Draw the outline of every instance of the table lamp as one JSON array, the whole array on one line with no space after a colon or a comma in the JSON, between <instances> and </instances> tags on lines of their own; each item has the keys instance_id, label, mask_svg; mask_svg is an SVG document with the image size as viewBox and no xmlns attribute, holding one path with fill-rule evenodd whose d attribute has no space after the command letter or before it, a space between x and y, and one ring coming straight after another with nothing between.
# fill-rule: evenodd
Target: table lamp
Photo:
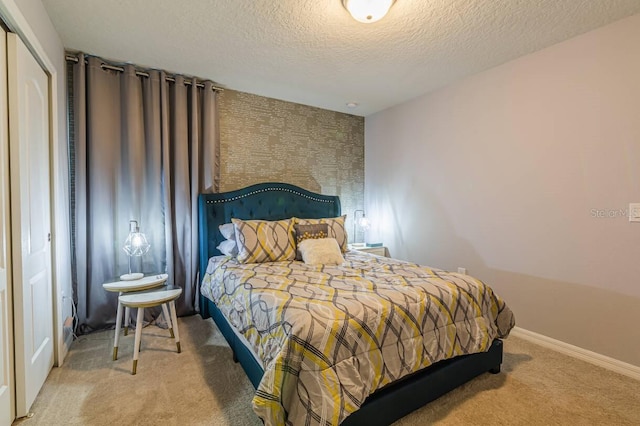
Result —
<instances>
[{"instance_id":1,"label":"table lamp","mask_svg":"<svg viewBox=\"0 0 640 426\"><path fill-rule=\"evenodd\" d=\"M369 220L366 216L364 210L359 209L354 211L354 246L365 246L365 238L364 233L370 228L371 224ZM361 244L357 242L358 238L357 237L357 229L361 229L363 236ZM361 211L361 215L357 214Z\"/></svg>"},{"instance_id":2,"label":"table lamp","mask_svg":"<svg viewBox=\"0 0 640 426\"><path fill-rule=\"evenodd\" d=\"M132 273L131 266L131 257L140 257L148 252L150 247L149 243L148 243L144 234L140 232L138 222L132 219L129 223L130 227L128 236L124 244L123 249L128 254L128 273L120 276L120 279L125 281L132 280L136 280L141 278L145 275L140 272Z\"/></svg>"}]
</instances>

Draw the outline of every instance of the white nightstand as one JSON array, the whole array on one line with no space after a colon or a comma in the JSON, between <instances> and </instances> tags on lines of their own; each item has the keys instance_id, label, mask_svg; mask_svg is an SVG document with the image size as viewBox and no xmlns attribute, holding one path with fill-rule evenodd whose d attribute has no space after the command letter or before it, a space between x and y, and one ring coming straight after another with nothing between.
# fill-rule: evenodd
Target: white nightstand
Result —
<instances>
[{"instance_id":1,"label":"white nightstand","mask_svg":"<svg viewBox=\"0 0 640 426\"><path fill-rule=\"evenodd\" d=\"M384 246L372 247L368 247L363 245L351 244L350 246L349 244L349 249L364 252L370 253L376 255L387 257L389 256L387 248Z\"/></svg>"},{"instance_id":2,"label":"white nightstand","mask_svg":"<svg viewBox=\"0 0 640 426\"><path fill-rule=\"evenodd\" d=\"M171 337L175 339L177 352L181 353L178 325L175 308L175 301L182 293L182 288L170 286L166 287L156 288L144 291L129 293L119 296L119 303L128 308L137 308L137 316L135 338L133 353L132 375L136 374L140 345L144 312L145 308L161 305L166 319L171 331ZM172 318L170 320L166 314L168 304ZM120 324L118 320L116 331L117 336ZM114 355L116 354L114 347Z\"/></svg>"},{"instance_id":3,"label":"white nightstand","mask_svg":"<svg viewBox=\"0 0 640 426\"><path fill-rule=\"evenodd\" d=\"M124 293L141 291L163 286L168 278L167 274L152 275L136 280L120 280L103 284L103 288L107 291L114 292L118 292L120 297ZM118 301L116 320L116 325L114 341L113 360L117 359L119 331L122 318L122 304ZM129 307L125 306L124 335L128 335L129 317ZM164 317L171 329L169 313L166 306L162 305Z\"/></svg>"}]
</instances>

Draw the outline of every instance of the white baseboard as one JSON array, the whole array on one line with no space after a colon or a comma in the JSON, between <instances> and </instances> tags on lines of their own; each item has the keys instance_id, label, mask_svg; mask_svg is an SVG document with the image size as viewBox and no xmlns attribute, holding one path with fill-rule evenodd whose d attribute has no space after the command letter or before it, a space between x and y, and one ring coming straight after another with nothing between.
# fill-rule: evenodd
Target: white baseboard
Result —
<instances>
[{"instance_id":1,"label":"white baseboard","mask_svg":"<svg viewBox=\"0 0 640 426\"><path fill-rule=\"evenodd\" d=\"M65 348L65 352L64 354L66 359L66 356L70 350L72 345L74 336L73 332L66 336L64 344Z\"/></svg>"},{"instance_id":2,"label":"white baseboard","mask_svg":"<svg viewBox=\"0 0 640 426\"><path fill-rule=\"evenodd\" d=\"M71 346L73 342L73 332L65 334L63 329L63 336L60 340L59 346L57 354L58 354L57 360L55 366L60 367L62 366L66 357L70 350Z\"/></svg>"},{"instance_id":3,"label":"white baseboard","mask_svg":"<svg viewBox=\"0 0 640 426\"><path fill-rule=\"evenodd\" d=\"M542 335L519 327L514 327L511 332L511 335L570 356L637 380L640 380L640 367L597 353Z\"/></svg>"}]
</instances>

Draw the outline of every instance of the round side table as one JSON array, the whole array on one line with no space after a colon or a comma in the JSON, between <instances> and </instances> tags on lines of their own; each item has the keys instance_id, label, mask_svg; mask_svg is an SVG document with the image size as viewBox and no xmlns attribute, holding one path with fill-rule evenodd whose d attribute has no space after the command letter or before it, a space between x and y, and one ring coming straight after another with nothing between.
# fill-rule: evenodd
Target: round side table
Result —
<instances>
[{"instance_id":1,"label":"round side table","mask_svg":"<svg viewBox=\"0 0 640 426\"><path fill-rule=\"evenodd\" d=\"M132 375L136 374L142 329L142 325L145 308L162 305L165 310L168 304L171 315L171 322L173 325L173 331L171 335L175 340L178 354L181 351L178 326L175 308L175 301L182 293L182 288L170 286L159 289L155 289L139 292L126 294L119 296L119 303L129 308L137 308L137 318L133 356Z\"/></svg>"},{"instance_id":2,"label":"round side table","mask_svg":"<svg viewBox=\"0 0 640 426\"><path fill-rule=\"evenodd\" d=\"M107 291L114 292L118 292L120 297L124 293L141 291L163 286L168 278L168 274L157 274L144 277L140 279L127 281L123 280L119 280L103 284L103 288ZM117 360L119 334L122 318L122 304L118 301L116 320L113 355L113 360ZM125 328L124 335L128 335L129 319L129 307L125 307L125 313L124 326ZM173 336L170 318L165 305L162 305L164 317Z\"/></svg>"}]
</instances>

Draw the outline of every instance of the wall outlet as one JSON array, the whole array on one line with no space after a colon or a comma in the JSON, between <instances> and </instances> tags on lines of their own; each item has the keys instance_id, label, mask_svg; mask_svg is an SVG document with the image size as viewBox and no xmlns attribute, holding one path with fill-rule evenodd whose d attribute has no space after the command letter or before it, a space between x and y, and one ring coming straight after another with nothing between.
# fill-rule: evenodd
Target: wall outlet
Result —
<instances>
[{"instance_id":1,"label":"wall outlet","mask_svg":"<svg viewBox=\"0 0 640 426\"><path fill-rule=\"evenodd\" d=\"M461 274L465 274L466 276L467 272L466 268L460 267L458 267L457 272Z\"/></svg>"}]
</instances>

